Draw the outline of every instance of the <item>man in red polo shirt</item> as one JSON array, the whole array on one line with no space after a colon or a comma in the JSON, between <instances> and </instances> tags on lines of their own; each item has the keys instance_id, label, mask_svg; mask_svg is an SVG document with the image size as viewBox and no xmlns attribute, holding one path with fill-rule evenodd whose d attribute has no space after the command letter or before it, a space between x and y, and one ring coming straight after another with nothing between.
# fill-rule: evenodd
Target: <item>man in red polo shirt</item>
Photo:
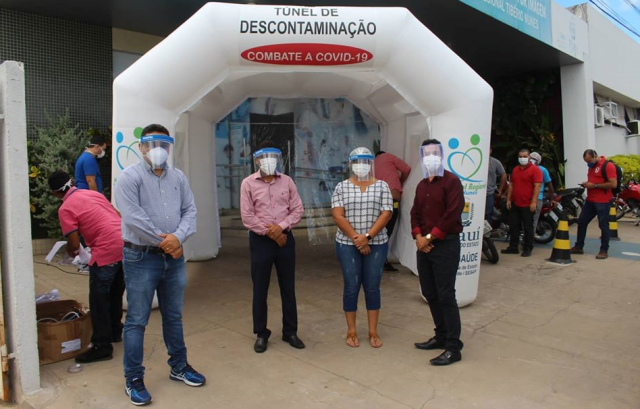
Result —
<instances>
[{"instance_id":1,"label":"man in red polo shirt","mask_svg":"<svg viewBox=\"0 0 640 409\"><path fill-rule=\"evenodd\" d=\"M87 363L112 359L113 349L112 342L120 342L122 338L122 299L125 287L122 265L123 251L123 242L121 232L121 220L113 207L103 194L96 191L76 188L70 176L65 171L55 171L48 179L52 194L63 201L58 211L62 231L67 240L67 253L74 257L80 249L80 235L82 235L91 252L89 283L89 303L93 332L91 340L92 348L76 357L76 362Z\"/></svg>"},{"instance_id":2,"label":"man in red polo shirt","mask_svg":"<svg viewBox=\"0 0 640 409\"><path fill-rule=\"evenodd\" d=\"M584 254L583 248L588 224L597 216L600 229L601 229L601 247L596 259L606 259L608 255L610 233L609 228L609 219L610 203L613 197L612 190L617 187L616 169L612 162L608 162L605 170L606 178L603 174L602 169L606 160L604 156L599 157L596 151L588 148L583 154L583 159L587 164L588 168L588 181L580 184L587 189L587 199L582 209L578 222L578 227L577 240L575 245L571 250L571 254Z\"/></svg>"},{"instance_id":3,"label":"man in red polo shirt","mask_svg":"<svg viewBox=\"0 0 640 409\"><path fill-rule=\"evenodd\" d=\"M530 151L527 149L521 149L518 154L518 159L519 165L512 172L510 183L508 188L507 199L507 207L509 211L510 237L510 244L507 248L502 250L503 254L519 254L519 241L521 226L524 225L524 236L522 257L530 257L533 246L533 239L534 235L533 226L533 219L536 211L538 198L543 180L542 172L537 166L530 163Z\"/></svg>"}]
</instances>

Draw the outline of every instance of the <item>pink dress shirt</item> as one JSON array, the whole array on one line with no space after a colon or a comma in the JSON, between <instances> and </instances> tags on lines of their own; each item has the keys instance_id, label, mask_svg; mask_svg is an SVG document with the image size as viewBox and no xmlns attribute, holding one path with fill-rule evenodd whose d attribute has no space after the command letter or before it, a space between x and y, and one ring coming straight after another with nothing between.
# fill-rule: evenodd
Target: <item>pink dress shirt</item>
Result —
<instances>
[{"instance_id":1,"label":"pink dress shirt","mask_svg":"<svg viewBox=\"0 0 640 409\"><path fill-rule=\"evenodd\" d=\"M96 263L99 267L112 264L121 261L123 257L123 243L121 231L121 219L104 195L95 191L72 187L65 195L61 206L58 211L59 218L63 234L66 237L77 230L83 237L87 246L91 248L91 260L89 265Z\"/></svg>"},{"instance_id":2,"label":"pink dress shirt","mask_svg":"<svg viewBox=\"0 0 640 409\"><path fill-rule=\"evenodd\" d=\"M301 219L304 211L302 202L292 179L288 176L280 173L269 183L263 179L259 171L243 179L241 186L240 208L242 221L245 227L259 235L265 235L270 225L277 224L284 230L288 230L297 224Z\"/></svg>"},{"instance_id":3,"label":"pink dress shirt","mask_svg":"<svg viewBox=\"0 0 640 409\"><path fill-rule=\"evenodd\" d=\"M399 173L408 173L411 171L411 167L406 163L394 155L387 153L382 153L375 158L374 163L375 178L384 181L389 185L389 189L392 190L396 189L401 192L403 191Z\"/></svg>"}]
</instances>

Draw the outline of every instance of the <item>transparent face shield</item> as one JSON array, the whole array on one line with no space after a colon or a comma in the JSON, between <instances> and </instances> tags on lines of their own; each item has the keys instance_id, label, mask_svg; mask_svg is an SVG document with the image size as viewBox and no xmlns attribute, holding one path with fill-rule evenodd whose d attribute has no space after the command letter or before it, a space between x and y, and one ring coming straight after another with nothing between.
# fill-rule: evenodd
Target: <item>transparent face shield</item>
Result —
<instances>
[{"instance_id":1,"label":"transparent face shield","mask_svg":"<svg viewBox=\"0 0 640 409\"><path fill-rule=\"evenodd\" d=\"M352 177L359 181L365 182L374 180L374 157L367 148L357 148L350 153L349 161L350 177Z\"/></svg>"},{"instance_id":2,"label":"transparent face shield","mask_svg":"<svg viewBox=\"0 0 640 409\"><path fill-rule=\"evenodd\" d=\"M426 178L437 177L442 177L444 174L444 159L443 148L441 144L432 144L428 145L422 146L420 148L421 165L424 177Z\"/></svg>"},{"instance_id":3,"label":"transparent face shield","mask_svg":"<svg viewBox=\"0 0 640 409\"><path fill-rule=\"evenodd\" d=\"M143 159L146 160L153 169L161 169L166 168L168 164L172 163L173 157L173 149L174 139L168 135L160 134L156 134L152 135L148 135L142 136L140 144L140 150L143 156Z\"/></svg>"},{"instance_id":4,"label":"transparent face shield","mask_svg":"<svg viewBox=\"0 0 640 409\"><path fill-rule=\"evenodd\" d=\"M255 164L262 174L266 176L271 176L276 174L276 172L281 172L281 151L276 148L265 148L254 152L253 156Z\"/></svg>"}]
</instances>

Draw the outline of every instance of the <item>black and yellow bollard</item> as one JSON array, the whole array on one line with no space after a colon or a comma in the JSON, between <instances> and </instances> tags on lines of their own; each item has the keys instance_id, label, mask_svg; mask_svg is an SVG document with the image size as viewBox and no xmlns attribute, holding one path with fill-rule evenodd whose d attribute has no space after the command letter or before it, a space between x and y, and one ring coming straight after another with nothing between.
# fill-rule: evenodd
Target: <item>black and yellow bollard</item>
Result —
<instances>
[{"instance_id":1,"label":"black and yellow bollard","mask_svg":"<svg viewBox=\"0 0 640 409\"><path fill-rule=\"evenodd\" d=\"M614 200L610 208L609 216L609 220L610 240L619 241L621 240L618 234L618 225L616 217L617 215L617 210L616 203Z\"/></svg>"},{"instance_id":2,"label":"black and yellow bollard","mask_svg":"<svg viewBox=\"0 0 640 409\"><path fill-rule=\"evenodd\" d=\"M576 262L571 259L571 249L569 233L569 226L566 213L563 213L557 229L556 236L551 256L547 261L562 264L570 264Z\"/></svg>"}]
</instances>

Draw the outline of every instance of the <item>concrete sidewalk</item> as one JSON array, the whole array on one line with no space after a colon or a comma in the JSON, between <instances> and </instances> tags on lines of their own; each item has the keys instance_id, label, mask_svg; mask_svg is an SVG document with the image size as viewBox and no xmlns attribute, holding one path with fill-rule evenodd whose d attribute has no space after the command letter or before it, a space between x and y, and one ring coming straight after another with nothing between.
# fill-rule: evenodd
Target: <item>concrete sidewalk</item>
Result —
<instances>
[{"instance_id":1,"label":"concrete sidewalk","mask_svg":"<svg viewBox=\"0 0 640 409\"><path fill-rule=\"evenodd\" d=\"M431 338L433 325L426 303L418 296L418 279L405 268L393 275L385 273L382 284L381 336L385 345L375 350L366 343L366 316L362 294L359 315L360 348L354 349L345 346L346 326L342 309L342 277L331 243L310 247L303 234L297 236L297 292L300 324L299 335L308 344L305 350L295 350L280 340L281 320L278 286L274 275L269 302L272 336L267 353L254 354L251 314L251 287L247 235L223 232L223 247L217 260L188 264L188 283L184 313L185 333L190 363L209 378L205 387L193 388L169 380L166 350L163 344L159 312L154 310L145 338L146 384L157 408L369 408L490 408L494 409L563 408L640 408L639 294L640 256L596 261L593 253L573 258L579 262L564 267L544 262L552 247L535 248L531 258L504 255L496 266L483 261L478 300L461 310L465 346L461 363L438 369L427 362L440 352L415 350L413 343ZM113 361L86 365L80 374L66 372L72 361L42 366L43 391L27 400L35 408L131 408L123 389L122 344L116 344ZM68 275L52 267L36 264L37 293L58 288L64 297L87 302L88 276ZM620 237L640 254L640 229L629 220L620 222ZM599 232L595 223L590 226L589 237L596 238ZM612 253L623 244L612 242Z\"/></svg>"}]
</instances>

